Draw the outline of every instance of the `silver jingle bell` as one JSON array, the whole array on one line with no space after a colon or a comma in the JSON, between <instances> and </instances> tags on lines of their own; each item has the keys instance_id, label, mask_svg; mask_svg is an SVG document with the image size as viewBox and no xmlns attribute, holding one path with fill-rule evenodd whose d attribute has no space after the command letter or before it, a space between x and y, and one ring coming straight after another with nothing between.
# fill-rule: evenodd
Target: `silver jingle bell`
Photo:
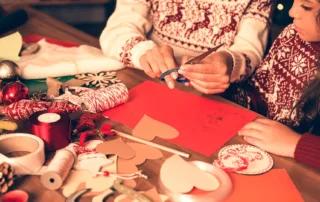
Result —
<instances>
[{"instance_id":1,"label":"silver jingle bell","mask_svg":"<svg viewBox=\"0 0 320 202\"><path fill-rule=\"evenodd\" d=\"M17 72L18 74L18 68L19 68L17 64L13 62L8 60L5 60L0 62L0 79L5 80L13 80L17 78L18 77Z\"/></svg>"}]
</instances>

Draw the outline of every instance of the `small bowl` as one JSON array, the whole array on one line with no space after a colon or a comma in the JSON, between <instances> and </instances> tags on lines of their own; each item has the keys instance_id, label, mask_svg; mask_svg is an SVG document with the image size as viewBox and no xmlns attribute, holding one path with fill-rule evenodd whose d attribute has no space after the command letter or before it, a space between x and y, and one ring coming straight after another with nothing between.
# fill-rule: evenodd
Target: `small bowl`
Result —
<instances>
[{"instance_id":1,"label":"small bowl","mask_svg":"<svg viewBox=\"0 0 320 202\"><path fill-rule=\"evenodd\" d=\"M214 165L200 161L192 161L188 163L190 163L194 165L200 169L209 173L215 176L218 180L220 184L219 188L217 190L213 191L203 191L196 188L193 189L190 193L186 194L178 193L174 193L166 188L161 181L161 177L159 177L159 183L161 190L163 190L165 195L169 196L172 201L179 202L181 201L186 202L217 202L222 201L228 197L231 193L233 188L232 186L232 182L229 176L226 172Z\"/></svg>"}]
</instances>

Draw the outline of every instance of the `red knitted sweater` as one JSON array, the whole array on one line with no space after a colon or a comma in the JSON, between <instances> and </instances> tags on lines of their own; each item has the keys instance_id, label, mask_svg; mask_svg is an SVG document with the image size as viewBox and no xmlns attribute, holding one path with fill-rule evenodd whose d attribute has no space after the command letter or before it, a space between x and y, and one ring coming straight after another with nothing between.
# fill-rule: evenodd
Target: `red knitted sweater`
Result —
<instances>
[{"instance_id":1,"label":"red knitted sweater","mask_svg":"<svg viewBox=\"0 0 320 202\"><path fill-rule=\"evenodd\" d=\"M233 85L226 93L226 97L269 118L280 122L296 130L302 131L302 133L306 132L310 129L302 122L304 114L300 106L292 111L293 108L301 98L303 88L310 83L317 73L317 69L319 60L320 48L320 43L310 43L302 40L294 29L294 25L289 25L279 36L273 44L268 54L252 76L246 82ZM300 161L320 169L320 134L315 135L307 134L302 136L296 148L295 155L296 160Z\"/></svg>"}]
</instances>

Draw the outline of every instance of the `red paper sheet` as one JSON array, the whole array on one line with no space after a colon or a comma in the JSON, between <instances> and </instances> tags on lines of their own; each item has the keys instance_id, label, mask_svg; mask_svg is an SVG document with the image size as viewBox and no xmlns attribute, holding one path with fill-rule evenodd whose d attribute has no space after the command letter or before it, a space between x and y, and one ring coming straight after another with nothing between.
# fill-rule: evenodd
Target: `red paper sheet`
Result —
<instances>
[{"instance_id":1,"label":"red paper sheet","mask_svg":"<svg viewBox=\"0 0 320 202\"><path fill-rule=\"evenodd\" d=\"M47 37L42 36L38 35L31 35L29 36L24 38L23 41L27 43L35 43L41 40L42 39L47 39L45 40L49 43L58 45L66 47L77 47L78 45L72 43L61 41Z\"/></svg>"},{"instance_id":2,"label":"red paper sheet","mask_svg":"<svg viewBox=\"0 0 320 202\"><path fill-rule=\"evenodd\" d=\"M253 176L249 176L241 175L233 173L230 176L232 180L234 189L232 193L225 202L243 202L241 201L250 202L303 202L302 197L287 173L285 169L273 169L266 173L261 175Z\"/></svg>"},{"instance_id":3,"label":"red paper sheet","mask_svg":"<svg viewBox=\"0 0 320 202\"><path fill-rule=\"evenodd\" d=\"M175 89L171 90L164 85L155 83L150 81L146 81L129 91L129 101L125 104L104 112L104 114L113 120L124 124L134 128L143 116L145 114L152 118L175 127L179 132L179 136L168 141L209 156L219 148L238 132L245 124L257 117L257 114L246 110L208 99Z\"/></svg>"}]
</instances>

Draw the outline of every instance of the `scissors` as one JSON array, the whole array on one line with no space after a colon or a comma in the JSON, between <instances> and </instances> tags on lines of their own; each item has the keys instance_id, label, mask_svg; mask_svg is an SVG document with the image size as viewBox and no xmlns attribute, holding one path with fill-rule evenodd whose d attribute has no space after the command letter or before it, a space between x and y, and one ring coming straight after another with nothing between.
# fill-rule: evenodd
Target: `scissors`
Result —
<instances>
[{"instance_id":1,"label":"scissors","mask_svg":"<svg viewBox=\"0 0 320 202\"><path fill-rule=\"evenodd\" d=\"M198 56L186 62L185 64L197 64L203 59L213 52L217 50L225 44L223 43L221 44L220 44L215 47L210 49L206 52L205 52ZM172 69L165 72L160 76L160 80L163 81L165 81L164 77L174 72L179 72L177 71L181 68L179 67ZM180 74L178 74L178 78L175 80L180 83L185 83L189 82L189 79Z\"/></svg>"},{"instance_id":2,"label":"scissors","mask_svg":"<svg viewBox=\"0 0 320 202\"><path fill-rule=\"evenodd\" d=\"M124 194L128 196L134 200L136 200L140 202L151 202L153 201L146 196L130 188L123 185L121 185L122 180L118 178L114 181L113 185L114 186L109 189L105 191L99 195L95 196L92 200L92 202L102 202L106 200L112 195L117 192Z\"/></svg>"},{"instance_id":3,"label":"scissors","mask_svg":"<svg viewBox=\"0 0 320 202\"><path fill-rule=\"evenodd\" d=\"M68 197L65 202L76 202L81 196L90 191L92 190L90 188L86 188L75 192Z\"/></svg>"}]
</instances>

